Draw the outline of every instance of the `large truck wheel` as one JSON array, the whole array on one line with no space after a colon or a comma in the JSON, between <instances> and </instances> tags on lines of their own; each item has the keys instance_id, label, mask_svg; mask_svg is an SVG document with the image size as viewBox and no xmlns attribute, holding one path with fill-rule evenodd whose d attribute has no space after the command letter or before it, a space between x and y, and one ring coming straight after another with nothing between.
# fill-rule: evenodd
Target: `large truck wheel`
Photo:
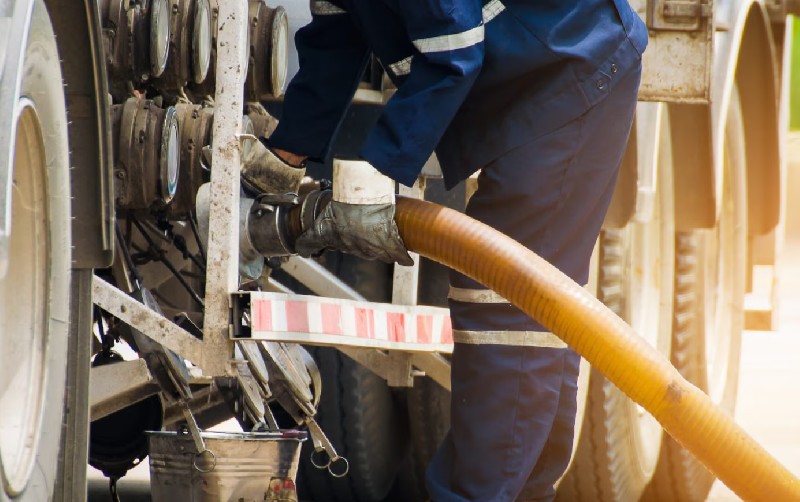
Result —
<instances>
[{"instance_id":1,"label":"large truck wheel","mask_svg":"<svg viewBox=\"0 0 800 502\"><path fill-rule=\"evenodd\" d=\"M0 426L0 500L38 501L51 499L57 472L64 411L67 368L73 355L67 351L70 318L71 238L70 232L69 163L65 106L59 57L51 24L43 2L37 1L34 7L25 53L21 92L16 104L12 196L12 225L7 273L0 280Z\"/></svg>"},{"instance_id":2,"label":"large truck wheel","mask_svg":"<svg viewBox=\"0 0 800 502\"><path fill-rule=\"evenodd\" d=\"M676 291L676 310L671 361L687 379L709 394L714 402L732 414L737 394L741 338L744 320L743 301L746 286L747 240L747 205L745 140L739 94L734 86L724 132L725 140L723 165L721 210L715 229L678 233L676 261L680 269L694 268L696 280L686 283ZM715 478L692 455L670 438L665 438L656 473L645 494L645 500L698 502L706 499Z\"/></svg>"},{"instance_id":3,"label":"large truck wheel","mask_svg":"<svg viewBox=\"0 0 800 502\"><path fill-rule=\"evenodd\" d=\"M641 114L652 113L660 125L656 195L651 218L644 221L631 221L624 229L606 229L601 232L599 243L598 297L610 308L633 326L636 331L666 356L670 350L674 264L674 219L671 144L665 106L658 104L639 104L639 120L648 119ZM659 454L663 433L656 420L628 398L599 372L592 370L589 382L589 392L580 435L572 464L558 488L558 500L577 501L629 502L639 498L654 472Z\"/></svg>"},{"instance_id":4,"label":"large truck wheel","mask_svg":"<svg viewBox=\"0 0 800 502\"><path fill-rule=\"evenodd\" d=\"M447 433L450 425L450 392L428 377L419 377L414 380L414 385L407 393L407 401L410 433L411 439L411 453L408 466L412 471L407 477L417 486L411 487L402 487L413 494L413 500L420 501L428 499L427 492L424 483L427 466Z\"/></svg>"},{"instance_id":5,"label":"large truck wheel","mask_svg":"<svg viewBox=\"0 0 800 502\"><path fill-rule=\"evenodd\" d=\"M405 413L385 381L334 348L313 348L312 352L319 366L323 383L323 388L318 416L318 422L340 455L347 458L350 468L348 475L341 478L332 477L327 471L317 469L310 464L311 445L309 440L304 444L298 483L301 499L322 502L379 502L389 494L400 466L408 450L407 423L404 419Z\"/></svg>"}]
</instances>

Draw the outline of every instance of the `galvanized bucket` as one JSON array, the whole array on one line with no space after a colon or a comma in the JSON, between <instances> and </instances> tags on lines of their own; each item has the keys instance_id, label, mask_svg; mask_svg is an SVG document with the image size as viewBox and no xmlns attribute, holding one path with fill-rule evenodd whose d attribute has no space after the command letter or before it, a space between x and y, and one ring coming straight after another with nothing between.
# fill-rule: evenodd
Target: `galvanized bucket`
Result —
<instances>
[{"instance_id":1,"label":"galvanized bucket","mask_svg":"<svg viewBox=\"0 0 800 502\"><path fill-rule=\"evenodd\" d=\"M148 432L151 482L151 494L153 502L217 502L221 501L254 502L292 502L297 500L295 484L301 445L307 434L301 431L279 432L247 433L201 432L207 449L198 453L189 434L173 432Z\"/></svg>"}]
</instances>

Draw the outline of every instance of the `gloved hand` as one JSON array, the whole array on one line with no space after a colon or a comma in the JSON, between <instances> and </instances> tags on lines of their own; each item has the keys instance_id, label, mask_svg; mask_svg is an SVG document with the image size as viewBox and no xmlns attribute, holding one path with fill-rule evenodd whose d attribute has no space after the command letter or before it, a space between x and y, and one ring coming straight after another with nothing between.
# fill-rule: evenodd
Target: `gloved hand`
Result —
<instances>
[{"instance_id":1,"label":"gloved hand","mask_svg":"<svg viewBox=\"0 0 800 502\"><path fill-rule=\"evenodd\" d=\"M260 140L251 140L249 148L245 150L242 160L241 176L246 184L251 188L263 193L281 194L296 193L305 174L305 168L292 166L281 159Z\"/></svg>"},{"instance_id":2,"label":"gloved hand","mask_svg":"<svg viewBox=\"0 0 800 502\"><path fill-rule=\"evenodd\" d=\"M350 204L332 200L315 220L312 226L302 234L295 243L296 251L302 256L306 257L318 254L325 249L332 248L367 259L376 259L389 263L396 262L407 267L414 264L400 236L394 218L395 208L394 204Z\"/></svg>"}]
</instances>

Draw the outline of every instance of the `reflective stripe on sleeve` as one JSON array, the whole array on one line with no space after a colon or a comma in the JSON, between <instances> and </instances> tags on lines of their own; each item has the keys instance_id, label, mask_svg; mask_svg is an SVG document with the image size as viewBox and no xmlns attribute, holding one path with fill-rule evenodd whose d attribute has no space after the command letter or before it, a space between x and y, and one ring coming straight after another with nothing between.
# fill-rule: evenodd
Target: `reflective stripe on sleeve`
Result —
<instances>
[{"instance_id":1,"label":"reflective stripe on sleeve","mask_svg":"<svg viewBox=\"0 0 800 502\"><path fill-rule=\"evenodd\" d=\"M322 0L311 0L310 5L310 10L313 15L321 15L319 16L346 14L346 11L332 3L328 1Z\"/></svg>"},{"instance_id":2,"label":"reflective stripe on sleeve","mask_svg":"<svg viewBox=\"0 0 800 502\"><path fill-rule=\"evenodd\" d=\"M510 303L508 300L491 290L487 289L469 289L450 286L448 294L448 298L458 302L469 303L490 303L494 304L503 303Z\"/></svg>"},{"instance_id":3,"label":"reflective stripe on sleeve","mask_svg":"<svg viewBox=\"0 0 800 502\"><path fill-rule=\"evenodd\" d=\"M455 343L470 344L488 344L531 347L552 348L562 349L567 348L567 344L559 338L550 332L530 331L482 331L460 330L453 330L453 338Z\"/></svg>"},{"instance_id":4,"label":"reflective stripe on sleeve","mask_svg":"<svg viewBox=\"0 0 800 502\"><path fill-rule=\"evenodd\" d=\"M482 19L484 24L488 23L504 10L505 10L505 5L499 0L492 0L482 7Z\"/></svg>"},{"instance_id":5,"label":"reflective stripe on sleeve","mask_svg":"<svg viewBox=\"0 0 800 502\"><path fill-rule=\"evenodd\" d=\"M475 28L459 34L416 40L414 44L420 52L437 52L447 50L453 50L470 46L483 41L483 28L479 26ZM498 15L505 10L505 5L499 0L492 0L482 7L482 22L485 24L491 21ZM410 73L413 56L409 56L388 66L395 76L404 76ZM446 43L442 39L449 39ZM475 40L469 43L470 38Z\"/></svg>"},{"instance_id":6,"label":"reflective stripe on sleeve","mask_svg":"<svg viewBox=\"0 0 800 502\"><path fill-rule=\"evenodd\" d=\"M391 64L389 64L389 68L395 76L402 76L407 75L410 73L413 56L409 56L401 60Z\"/></svg>"},{"instance_id":7,"label":"reflective stripe on sleeve","mask_svg":"<svg viewBox=\"0 0 800 502\"><path fill-rule=\"evenodd\" d=\"M484 41L484 26L482 24L469 30L455 34L443 35L429 38L414 40L413 44L421 53L428 53L450 51L470 47Z\"/></svg>"}]
</instances>

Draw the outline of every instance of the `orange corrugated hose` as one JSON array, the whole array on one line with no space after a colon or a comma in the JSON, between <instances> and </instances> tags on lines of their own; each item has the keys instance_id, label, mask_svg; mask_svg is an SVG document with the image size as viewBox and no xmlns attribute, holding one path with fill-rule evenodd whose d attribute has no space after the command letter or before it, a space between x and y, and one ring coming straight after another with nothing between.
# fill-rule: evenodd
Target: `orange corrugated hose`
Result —
<instances>
[{"instance_id":1,"label":"orange corrugated hose","mask_svg":"<svg viewBox=\"0 0 800 502\"><path fill-rule=\"evenodd\" d=\"M733 421L727 413L716 407L707 395L683 378L670 362L635 333L632 328L581 287L543 259L508 237L458 212L427 202L412 199L398 198L395 218L402 238L409 249L457 270L489 287L552 331L629 396L653 415L668 433L680 443L742 499L772 502L800 501L800 481Z\"/></svg>"}]
</instances>

